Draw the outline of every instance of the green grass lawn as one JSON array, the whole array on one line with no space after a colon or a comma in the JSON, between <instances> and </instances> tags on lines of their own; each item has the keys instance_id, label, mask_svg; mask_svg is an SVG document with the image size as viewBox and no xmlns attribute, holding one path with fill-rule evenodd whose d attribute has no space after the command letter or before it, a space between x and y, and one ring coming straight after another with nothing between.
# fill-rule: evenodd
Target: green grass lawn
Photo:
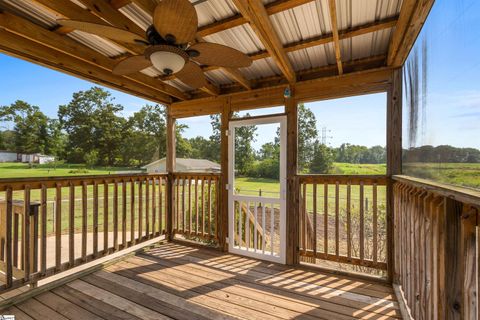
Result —
<instances>
[{"instance_id":1,"label":"green grass lawn","mask_svg":"<svg viewBox=\"0 0 480 320\"><path fill-rule=\"evenodd\" d=\"M31 167L25 163L0 163L0 178L15 178L38 177L68 176L95 175L116 174L114 173L129 171L138 171L138 169L132 168L110 167L96 167L92 169L86 169L85 165L69 164L62 164L55 167L52 165L38 165Z\"/></svg>"}]
</instances>

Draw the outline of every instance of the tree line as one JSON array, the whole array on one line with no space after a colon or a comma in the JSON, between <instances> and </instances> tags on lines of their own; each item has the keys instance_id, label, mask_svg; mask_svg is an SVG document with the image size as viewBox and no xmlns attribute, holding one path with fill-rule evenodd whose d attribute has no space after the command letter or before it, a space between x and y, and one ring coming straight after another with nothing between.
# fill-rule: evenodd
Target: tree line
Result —
<instances>
[{"instance_id":1,"label":"tree line","mask_svg":"<svg viewBox=\"0 0 480 320\"><path fill-rule=\"evenodd\" d=\"M0 121L13 123L13 129L0 131L0 150L7 150L22 153L42 153L52 155L69 163L84 163L88 166L115 166L138 167L166 156L166 108L161 105L146 105L128 117L122 116L123 106L116 103L110 93L98 87L92 87L91 89L74 93L69 103L58 107L57 118L49 118L39 108L24 101L17 101L7 106L0 107ZM301 173L329 173L334 162L366 164L386 163L386 149L382 146L369 147L345 143L335 148L320 143L316 126L317 121L313 112L301 104L298 108L299 131L298 136L298 168ZM237 129L235 143L236 154L235 169L241 175L278 178L280 139L278 130L273 142L262 144L259 150L255 150L254 145L258 136L256 126L246 126ZM176 157L206 159L219 163L221 128L219 115L211 115L210 120L213 134L209 137L184 138L182 135L188 126L176 124ZM480 151L472 148L457 148L450 146L425 146L403 151L406 161L419 162L480 162Z\"/></svg>"}]
</instances>

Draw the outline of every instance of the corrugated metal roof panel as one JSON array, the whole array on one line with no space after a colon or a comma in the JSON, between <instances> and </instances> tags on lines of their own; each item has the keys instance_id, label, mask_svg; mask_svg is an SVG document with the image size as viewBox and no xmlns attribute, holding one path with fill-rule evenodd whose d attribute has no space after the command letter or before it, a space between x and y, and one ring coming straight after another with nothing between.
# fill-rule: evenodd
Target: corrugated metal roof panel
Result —
<instances>
[{"instance_id":1,"label":"corrugated metal roof panel","mask_svg":"<svg viewBox=\"0 0 480 320\"><path fill-rule=\"evenodd\" d=\"M120 12L124 15L131 20L141 28L145 31L152 23L152 16L146 12L144 11L134 3L131 3L126 5L119 9Z\"/></svg>"},{"instance_id":2,"label":"corrugated metal roof panel","mask_svg":"<svg viewBox=\"0 0 480 320\"><path fill-rule=\"evenodd\" d=\"M233 82L230 77L229 77L220 69L216 69L218 70L214 70L206 72L205 74L210 81L216 84L220 85L224 85L233 83Z\"/></svg>"},{"instance_id":3,"label":"corrugated metal roof panel","mask_svg":"<svg viewBox=\"0 0 480 320\"><path fill-rule=\"evenodd\" d=\"M257 60L253 62L251 66L247 68L243 68L239 69L246 78L250 80L251 79L262 78L282 74L273 60L273 59L269 57L269 58Z\"/></svg>"},{"instance_id":4,"label":"corrugated metal roof panel","mask_svg":"<svg viewBox=\"0 0 480 320\"><path fill-rule=\"evenodd\" d=\"M53 13L53 12L48 11L42 6L27 0L3 0L0 2L0 8L2 5L2 1L3 1L5 5L13 9L18 13L29 19L29 20L48 28L53 27L57 25L56 20L62 17Z\"/></svg>"},{"instance_id":5,"label":"corrugated metal roof panel","mask_svg":"<svg viewBox=\"0 0 480 320\"><path fill-rule=\"evenodd\" d=\"M402 0L336 0L337 8L337 21L339 30L357 26L363 24L394 16L399 13Z\"/></svg>"},{"instance_id":6,"label":"corrugated metal roof panel","mask_svg":"<svg viewBox=\"0 0 480 320\"><path fill-rule=\"evenodd\" d=\"M387 29L347 39L340 40L340 44L342 61L347 61L369 57L387 53L391 35L393 29Z\"/></svg>"},{"instance_id":7,"label":"corrugated metal roof panel","mask_svg":"<svg viewBox=\"0 0 480 320\"><path fill-rule=\"evenodd\" d=\"M265 49L263 45L258 38L255 33L252 29L249 24L245 24L240 26L226 30L204 37L205 41L217 43L225 45L236 49L248 54L257 52Z\"/></svg>"},{"instance_id":8,"label":"corrugated metal roof panel","mask_svg":"<svg viewBox=\"0 0 480 320\"><path fill-rule=\"evenodd\" d=\"M104 55L111 57L115 57L127 52L126 50L112 42L101 37L84 32L80 31L73 31L69 33L68 32L67 36Z\"/></svg>"},{"instance_id":9,"label":"corrugated metal roof panel","mask_svg":"<svg viewBox=\"0 0 480 320\"><path fill-rule=\"evenodd\" d=\"M270 16L271 21L283 45L289 44L331 32L331 26L328 8L328 0L317 0Z\"/></svg>"},{"instance_id":10,"label":"corrugated metal roof panel","mask_svg":"<svg viewBox=\"0 0 480 320\"><path fill-rule=\"evenodd\" d=\"M238 13L237 9L231 0L209 0L196 5L195 6L197 12L198 18L199 26L204 26L215 22L232 16Z\"/></svg>"},{"instance_id":11,"label":"corrugated metal roof panel","mask_svg":"<svg viewBox=\"0 0 480 320\"><path fill-rule=\"evenodd\" d=\"M316 46L292 52L288 53L288 55L295 71L305 70L308 69L323 66L330 64L335 63L335 56L333 43L328 43L328 44Z\"/></svg>"}]
</instances>

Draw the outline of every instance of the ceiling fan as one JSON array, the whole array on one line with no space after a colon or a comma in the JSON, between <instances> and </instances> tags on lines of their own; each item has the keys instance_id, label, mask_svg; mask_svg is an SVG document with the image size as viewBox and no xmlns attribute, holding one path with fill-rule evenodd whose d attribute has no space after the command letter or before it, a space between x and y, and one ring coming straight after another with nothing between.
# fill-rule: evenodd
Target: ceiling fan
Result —
<instances>
[{"instance_id":1,"label":"ceiling fan","mask_svg":"<svg viewBox=\"0 0 480 320\"><path fill-rule=\"evenodd\" d=\"M174 75L183 82L195 89L205 86L207 82L199 64L234 68L247 67L251 65L252 61L247 55L233 48L215 43L201 42L195 42L198 24L198 18L194 6L187 0L162 0L155 8L153 16L153 24L147 30L145 36L108 25L67 19L57 20L61 25L122 42L140 44L146 47L143 55L137 55L126 58L118 63L114 68L112 72L117 75L125 75L137 72L149 67L153 66L164 75Z\"/></svg>"}]
</instances>

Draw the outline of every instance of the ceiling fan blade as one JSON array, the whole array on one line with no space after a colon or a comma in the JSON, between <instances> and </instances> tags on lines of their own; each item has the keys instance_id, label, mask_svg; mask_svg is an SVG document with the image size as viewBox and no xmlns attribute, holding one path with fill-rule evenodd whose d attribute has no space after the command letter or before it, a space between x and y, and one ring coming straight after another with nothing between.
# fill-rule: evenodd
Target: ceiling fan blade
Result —
<instances>
[{"instance_id":1,"label":"ceiling fan blade","mask_svg":"<svg viewBox=\"0 0 480 320\"><path fill-rule=\"evenodd\" d=\"M63 26L69 27L77 30L86 32L110 39L128 43L147 43L146 39L142 36L135 33L111 26L102 24L99 24L81 21L75 20L61 19L56 21Z\"/></svg>"},{"instance_id":2,"label":"ceiling fan blade","mask_svg":"<svg viewBox=\"0 0 480 320\"><path fill-rule=\"evenodd\" d=\"M195 57L192 57L192 59L202 64L215 66L237 68L250 66L252 62L251 58L245 54L237 50L230 47L214 43L202 42L193 45L186 50L195 50L199 52L199 56Z\"/></svg>"},{"instance_id":3,"label":"ceiling fan blade","mask_svg":"<svg viewBox=\"0 0 480 320\"><path fill-rule=\"evenodd\" d=\"M175 74L177 78L187 85L195 89L203 87L207 84L206 78L201 69L196 63L190 61L186 63L183 69Z\"/></svg>"},{"instance_id":4,"label":"ceiling fan blade","mask_svg":"<svg viewBox=\"0 0 480 320\"><path fill-rule=\"evenodd\" d=\"M198 19L196 11L193 5L187 0L162 0L155 9L153 19L153 23L156 30L163 38L176 44L184 44L194 41L198 26Z\"/></svg>"},{"instance_id":5,"label":"ceiling fan blade","mask_svg":"<svg viewBox=\"0 0 480 320\"><path fill-rule=\"evenodd\" d=\"M130 57L124 59L118 63L117 63L112 72L117 75L125 75L134 73L142 70L152 66L151 60L146 59L144 55L137 55Z\"/></svg>"}]
</instances>

